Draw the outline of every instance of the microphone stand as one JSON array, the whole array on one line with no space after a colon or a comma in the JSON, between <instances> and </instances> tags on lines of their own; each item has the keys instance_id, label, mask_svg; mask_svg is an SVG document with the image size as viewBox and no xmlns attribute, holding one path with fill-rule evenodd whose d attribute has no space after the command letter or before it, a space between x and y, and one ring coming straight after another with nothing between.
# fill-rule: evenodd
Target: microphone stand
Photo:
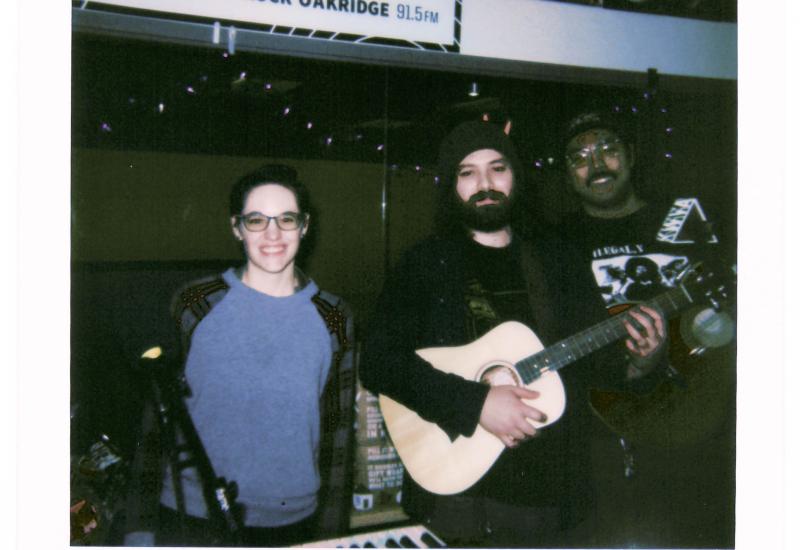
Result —
<instances>
[{"instance_id":1,"label":"microphone stand","mask_svg":"<svg viewBox=\"0 0 800 550\"><path fill-rule=\"evenodd\" d=\"M161 348L151 348L141 358L149 377L152 393L158 412L160 425L164 428L168 440L171 471L179 510L185 514L183 492L180 482L180 471L193 465L197 470L200 478L209 518L219 536L218 543L223 546L239 546L242 541L243 527L235 500L238 490L236 481L228 482L222 477L218 477L207 454L183 399L192 393L182 373L178 374L169 366L161 355ZM182 450L188 451L189 459L181 461L179 457ZM184 437L183 445L178 443L178 431Z\"/></svg>"}]
</instances>

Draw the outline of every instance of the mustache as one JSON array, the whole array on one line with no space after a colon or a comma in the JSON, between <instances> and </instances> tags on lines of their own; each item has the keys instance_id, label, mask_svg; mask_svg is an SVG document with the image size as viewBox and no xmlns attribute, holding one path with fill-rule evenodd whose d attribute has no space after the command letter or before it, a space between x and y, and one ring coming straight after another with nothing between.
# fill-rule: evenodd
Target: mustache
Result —
<instances>
[{"instance_id":1,"label":"mustache","mask_svg":"<svg viewBox=\"0 0 800 550\"><path fill-rule=\"evenodd\" d=\"M586 185L588 186L597 180L604 178L615 178L616 174L610 171L606 170L602 170L593 173L591 178L587 179Z\"/></svg>"},{"instance_id":2,"label":"mustache","mask_svg":"<svg viewBox=\"0 0 800 550\"><path fill-rule=\"evenodd\" d=\"M490 190L486 191L480 191L471 196L468 201L470 205L475 206L479 202L486 199L490 199L496 201L500 203L504 202L508 200L507 196L501 192L494 190Z\"/></svg>"}]
</instances>

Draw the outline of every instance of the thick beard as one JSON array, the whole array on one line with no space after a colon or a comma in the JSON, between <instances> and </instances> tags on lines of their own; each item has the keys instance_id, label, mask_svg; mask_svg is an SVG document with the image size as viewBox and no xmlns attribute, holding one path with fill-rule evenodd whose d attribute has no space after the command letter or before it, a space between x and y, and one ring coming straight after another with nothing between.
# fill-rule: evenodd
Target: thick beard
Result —
<instances>
[{"instance_id":1,"label":"thick beard","mask_svg":"<svg viewBox=\"0 0 800 550\"><path fill-rule=\"evenodd\" d=\"M512 198L496 191L475 193L467 202L458 198L460 219L467 228L479 231L491 232L500 230L510 224L512 216ZM496 204L478 207L474 204L488 197L499 202Z\"/></svg>"}]
</instances>

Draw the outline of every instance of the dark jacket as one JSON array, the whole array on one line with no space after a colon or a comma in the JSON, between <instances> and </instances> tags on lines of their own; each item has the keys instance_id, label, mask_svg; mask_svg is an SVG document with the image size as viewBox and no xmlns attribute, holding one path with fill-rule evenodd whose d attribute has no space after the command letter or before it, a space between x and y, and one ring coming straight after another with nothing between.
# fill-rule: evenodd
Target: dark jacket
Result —
<instances>
[{"instance_id":1,"label":"dark jacket","mask_svg":"<svg viewBox=\"0 0 800 550\"><path fill-rule=\"evenodd\" d=\"M431 237L409 250L387 279L365 342L363 359L359 373L366 388L373 392L385 394L415 411L425 420L436 423L450 434L472 435L478 423L488 386L439 371L414 354L418 348L469 344L465 324L464 278L466 237ZM464 494L486 497L516 505L565 507L577 500L587 503L588 449L587 443L590 418L587 390L590 385L617 385L623 382L625 360L620 346L614 345L560 371L567 393L567 409L562 419L516 449L504 451L489 472ZM589 279L574 258L570 249L554 234L530 242L517 242L534 323L533 330L546 346L608 317ZM434 497L405 475L403 490L403 506L412 516L422 518L431 511Z\"/></svg>"}]
</instances>

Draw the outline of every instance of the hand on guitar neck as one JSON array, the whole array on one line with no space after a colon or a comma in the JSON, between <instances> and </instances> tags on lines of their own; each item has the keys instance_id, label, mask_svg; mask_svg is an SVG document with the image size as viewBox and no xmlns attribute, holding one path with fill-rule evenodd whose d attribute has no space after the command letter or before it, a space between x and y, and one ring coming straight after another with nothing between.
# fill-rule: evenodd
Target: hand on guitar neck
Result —
<instances>
[{"instance_id":1,"label":"hand on guitar neck","mask_svg":"<svg viewBox=\"0 0 800 550\"><path fill-rule=\"evenodd\" d=\"M522 399L535 399L540 396L540 392L520 387L508 385L493 385L487 395L480 415L480 425L501 440L506 447L513 448L526 438L535 436L537 432L536 428L529 422L528 418L541 422L546 422L547 417L543 412L525 403Z\"/></svg>"},{"instance_id":2,"label":"hand on guitar neck","mask_svg":"<svg viewBox=\"0 0 800 550\"><path fill-rule=\"evenodd\" d=\"M630 362L628 373L628 379L639 378L651 372L662 359L667 348L665 344L667 340L663 316L653 308L644 305L640 305L627 311L628 319L623 320L623 325L630 338L625 340L625 345L628 351Z\"/></svg>"},{"instance_id":3,"label":"hand on guitar neck","mask_svg":"<svg viewBox=\"0 0 800 550\"><path fill-rule=\"evenodd\" d=\"M690 306L698 307L713 299L712 305L722 303L716 297L725 298L725 287L696 265L679 276L676 287L635 308L636 315L625 313L613 316L545 348L532 330L519 322L511 321L502 323L471 343L462 346L423 348L415 351L419 357L440 371L491 386L484 402L479 423L472 435L453 437L434 422L425 420L413 410L383 393L378 398L386 426L407 473L423 488L437 494L457 494L474 485L491 467L505 448L516 446L517 436L526 436L560 420L567 407L566 393L558 371L596 351L622 339L632 340L627 346L635 368L656 367L666 349L666 326L664 320ZM650 424L658 426L661 419L657 416ZM500 413L501 408L512 409L510 413Z\"/></svg>"},{"instance_id":4,"label":"hand on guitar neck","mask_svg":"<svg viewBox=\"0 0 800 550\"><path fill-rule=\"evenodd\" d=\"M547 419L546 413L526 403L522 399L535 400L540 396L540 392L513 385L513 380L507 380L488 378L492 386L487 396L482 409L479 423L486 430L494 435L508 448L516 448L524 439L537 435L537 429L529 420L545 423ZM622 322L629 336L625 342L630 358L629 378L638 378L652 371L662 358L665 347L666 335L663 316L656 310L646 306L639 306L626 312L629 318Z\"/></svg>"}]
</instances>

